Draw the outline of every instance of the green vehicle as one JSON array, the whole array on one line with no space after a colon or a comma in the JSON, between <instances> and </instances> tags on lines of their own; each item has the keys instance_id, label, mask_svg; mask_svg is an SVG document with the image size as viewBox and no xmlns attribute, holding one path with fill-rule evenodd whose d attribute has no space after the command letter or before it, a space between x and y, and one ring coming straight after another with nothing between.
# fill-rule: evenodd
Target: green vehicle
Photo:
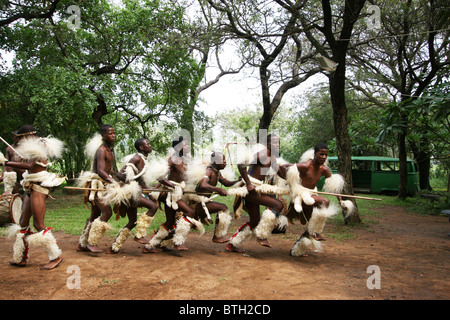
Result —
<instances>
[{"instance_id":1,"label":"green vehicle","mask_svg":"<svg viewBox=\"0 0 450 320\"><path fill-rule=\"evenodd\" d=\"M354 156L352 159L352 173L354 192L366 193L387 194L397 194L398 191L400 175L399 170L399 158L371 156ZM411 159L407 159L407 170L408 174L407 183L407 191L408 195L414 195L420 190L419 183L419 175L417 163ZM337 157L328 157L329 167L333 173L337 173ZM318 189L323 185L323 180L318 183Z\"/></svg>"}]
</instances>

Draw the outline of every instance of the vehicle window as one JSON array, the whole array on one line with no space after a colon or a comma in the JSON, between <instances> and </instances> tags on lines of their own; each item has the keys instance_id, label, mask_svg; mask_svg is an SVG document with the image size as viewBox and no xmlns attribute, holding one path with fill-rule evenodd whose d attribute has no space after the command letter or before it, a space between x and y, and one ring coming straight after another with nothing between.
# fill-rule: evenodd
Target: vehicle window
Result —
<instances>
[{"instance_id":1,"label":"vehicle window","mask_svg":"<svg viewBox=\"0 0 450 320\"><path fill-rule=\"evenodd\" d=\"M376 170L378 171L389 172L395 172L399 171L398 162L388 161L379 161L381 162L377 162Z\"/></svg>"},{"instance_id":2,"label":"vehicle window","mask_svg":"<svg viewBox=\"0 0 450 320\"><path fill-rule=\"evenodd\" d=\"M372 165L372 161L354 160L352 162L352 169L355 170L371 170Z\"/></svg>"}]
</instances>

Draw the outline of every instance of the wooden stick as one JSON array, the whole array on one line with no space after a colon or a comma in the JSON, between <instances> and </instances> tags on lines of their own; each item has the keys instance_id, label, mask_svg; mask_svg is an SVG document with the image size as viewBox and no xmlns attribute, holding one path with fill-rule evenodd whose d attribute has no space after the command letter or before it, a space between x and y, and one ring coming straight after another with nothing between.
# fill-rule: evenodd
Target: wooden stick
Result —
<instances>
[{"instance_id":1,"label":"wooden stick","mask_svg":"<svg viewBox=\"0 0 450 320\"><path fill-rule=\"evenodd\" d=\"M80 190L97 191L106 191L106 189L98 189L92 188L76 187L66 187L68 186L64 187L64 189L75 190Z\"/></svg>"},{"instance_id":2,"label":"wooden stick","mask_svg":"<svg viewBox=\"0 0 450 320\"><path fill-rule=\"evenodd\" d=\"M2 141L16 153L22 158L24 159L25 157L11 146L11 145L0 136L0 140Z\"/></svg>"},{"instance_id":3,"label":"wooden stick","mask_svg":"<svg viewBox=\"0 0 450 320\"><path fill-rule=\"evenodd\" d=\"M143 189L142 191L143 193L160 192L173 192L173 190L161 189ZM194 191L183 191L184 194L190 194L207 195L211 195L208 193L202 193Z\"/></svg>"},{"instance_id":4,"label":"wooden stick","mask_svg":"<svg viewBox=\"0 0 450 320\"><path fill-rule=\"evenodd\" d=\"M323 192L318 191L314 191L314 193L327 195L344 197L351 198L366 200L377 201L382 201L382 199L378 198L374 198L358 196L342 194ZM96 189L92 188L76 187L64 187L64 189L75 190L79 190L100 191L106 191L106 189ZM172 190L162 189L143 189L142 191L143 193L160 192L173 192ZM193 191L185 191L183 193L190 194L207 195L211 195L208 193L200 193Z\"/></svg>"},{"instance_id":5,"label":"wooden stick","mask_svg":"<svg viewBox=\"0 0 450 320\"><path fill-rule=\"evenodd\" d=\"M86 188L83 187L64 187L64 189L73 190L79 190L98 191L107 191L107 189ZM160 192L173 192L173 190L161 189L143 189L142 191L143 193ZM208 195L211 195L208 193L200 193L193 191L183 191L183 193L188 194Z\"/></svg>"},{"instance_id":6,"label":"wooden stick","mask_svg":"<svg viewBox=\"0 0 450 320\"><path fill-rule=\"evenodd\" d=\"M327 195L336 196L352 198L366 200L378 201L382 201L382 199L378 198L374 198L358 196L342 194L331 193L325 192L315 191L312 193L315 193Z\"/></svg>"}]
</instances>

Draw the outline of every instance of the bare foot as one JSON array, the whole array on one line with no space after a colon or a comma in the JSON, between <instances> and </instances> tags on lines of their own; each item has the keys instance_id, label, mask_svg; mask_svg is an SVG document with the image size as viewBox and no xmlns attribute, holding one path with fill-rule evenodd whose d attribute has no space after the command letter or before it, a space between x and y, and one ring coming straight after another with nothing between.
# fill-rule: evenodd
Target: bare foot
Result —
<instances>
[{"instance_id":1,"label":"bare foot","mask_svg":"<svg viewBox=\"0 0 450 320\"><path fill-rule=\"evenodd\" d=\"M139 237L134 237L134 239L133 240L141 244L147 244L150 242L143 237L139 238L137 238Z\"/></svg>"},{"instance_id":2,"label":"bare foot","mask_svg":"<svg viewBox=\"0 0 450 320\"><path fill-rule=\"evenodd\" d=\"M188 251L188 248L186 246L182 245L178 245L174 247L179 251Z\"/></svg>"},{"instance_id":3,"label":"bare foot","mask_svg":"<svg viewBox=\"0 0 450 320\"><path fill-rule=\"evenodd\" d=\"M106 252L107 254L111 254L124 253L125 251L121 249L119 251L115 251L111 248L113 247L109 247Z\"/></svg>"},{"instance_id":4,"label":"bare foot","mask_svg":"<svg viewBox=\"0 0 450 320\"><path fill-rule=\"evenodd\" d=\"M22 260L22 261L18 263L11 260L10 262L9 260L9 264L13 266L22 267L26 266L27 263L25 259Z\"/></svg>"},{"instance_id":5,"label":"bare foot","mask_svg":"<svg viewBox=\"0 0 450 320\"><path fill-rule=\"evenodd\" d=\"M290 251L289 254L290 256L299 257L308 257L308 254L305 253L299 256L294 256Z\"/></svg>"},{"instance_id":6,"label":"bare foot","mask_svg":"<svg viewBox=\"0 0 450 320\"><path fill-rule=\"evenodd\" d=\"M230 243L226 245L225 250L231 252L243 253L246 251L235 246Z\"/></svg>"},{"instance_id":7,"label":"bare foot","mask_svg":"<svg viewBox=\"0 0 450 320\"><path fill-rule=\"evenodd\" d=\"M257 242L261 245L264 246L271 248L272 247L269 243L267 239L261 239L257 238Z\"/></svg>"},{"instance_id":8,"label":"bare foot","mask_svg":"<svg viewBox=\"0 0 450 320\"><path fill-rule=\"evenodd\" d=\"M326 240L323 236L318 233L316 233L316 234L312 236L315 240L320 241L326 241Z\"/></svg>"},{"instance_id":9,"label":"bare foot","mask_svg":"<svg viewBox=\"0 0 450 320\"><path fill-rule=\"evenodd\" d=\"M163 248L157 247L159 248L154 248L148 249L144 247L142 250L143 253L159 253L164 251Z\"/></svg>"},{"instance_id":10,"label":"bare foot","mask_svg":"<svg viewBox=\"0 0 450 320\"><path fill-rule=\"evenodd\" d=\"M78 243L77 250L78 251L88 251L90 250L86 247L83 247L79 244Z\"/></svg>"},{"instance_id":11,"label":"bare foot","mask_svg":"<svg viewBox=\"0 0 450 320\"><path fill-rule=\"evenodd\" d=\"M214 236L212 240L212 242L217 243L225 243L229 242L230 239L227 237L223 237L219 238Z\"/></svg>"},{"instance_id":12,"label":"bare foot","mask_svg":"<svg viewBox=\"0 0 450 320\"><path fill-rule=\"evenodd\" d=\"M90 252L96 253L100 253L104 251L99 248L98 247L98 246L87 245L86 249L87 248Z\"/></svg>"},{"instance_id":13,"label":"bare foot","mask_svg":"<svg viewBox=\"0 0 450 320\"><path fill-rule=\"evenodd\" d=\"M62 256L61 256L56 259L52 260L44 266L40 268L43 270L50 270L56 268L60 263L63 259Z\"/></svg>"}]
</instances>

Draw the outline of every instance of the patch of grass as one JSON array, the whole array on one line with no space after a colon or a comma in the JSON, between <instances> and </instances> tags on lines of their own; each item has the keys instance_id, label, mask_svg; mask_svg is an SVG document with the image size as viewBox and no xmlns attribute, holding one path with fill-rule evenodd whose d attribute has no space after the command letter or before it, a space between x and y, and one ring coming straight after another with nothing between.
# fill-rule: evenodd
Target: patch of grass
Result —
<instances>
[{"instance_id":1,"label":"patch of grass","mask_svg":"<svg viewBox=\"0 0 450 320\"><path fill-rule=\"evenodd\" d=\"M111 280L107 278L106 278L104 279L103 280L102 285L111 285L119 283L119 279L115 279Z\"/></svg>"}]
</instances>

